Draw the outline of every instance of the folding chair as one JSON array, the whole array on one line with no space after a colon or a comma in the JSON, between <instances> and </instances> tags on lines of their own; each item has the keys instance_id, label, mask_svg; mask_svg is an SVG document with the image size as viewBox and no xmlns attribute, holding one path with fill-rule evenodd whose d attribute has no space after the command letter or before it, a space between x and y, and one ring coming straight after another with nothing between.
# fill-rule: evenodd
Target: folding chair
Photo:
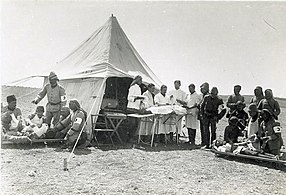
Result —
<instances>
[{"instance_id":1,"label":"folding chair","mask_svg":"<svg viewBox=\"0 0 286 195\"><path fill-rule=\"evenodd\" d=\"M99 147L99 143L97 137L98 132L106 132L108 137L113 145L114 143L112 137L114 131L114 127L110 128L109 129L108 120L105 114L99 114L93 115L92 113L91 117L92 129L94 139Z\"/></svg>"}]
</instances>

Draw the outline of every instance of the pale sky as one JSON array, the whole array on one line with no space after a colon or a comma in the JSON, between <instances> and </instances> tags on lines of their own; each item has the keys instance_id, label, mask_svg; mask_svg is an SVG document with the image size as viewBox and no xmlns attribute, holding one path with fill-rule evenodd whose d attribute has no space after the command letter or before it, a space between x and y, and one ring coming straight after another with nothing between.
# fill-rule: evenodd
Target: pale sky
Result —
<instances>
[{"instance_id":1,"label":"pale sky","mask_svg":"<svg viewBox=\"0 0 286 195\"><path fill-rule=\"evenodd\" d=\"M105 23L113 12L121 26L133 45L148 65L164 84L168 86L168 90L173 89L173 81L177 79L182 80L182 89L186 91L189 84L194 82L199 92L199 85L207 80L211 86L217 86L220 94L233 94L233 86L237 84L242 85L242 94L253 94L254 86L261 85L263 89L272 88L275 96L286 97L285 77L286 73L286 2L136 2L62 1L13 1L2 1L1 18L1 82L4 83L35 74L45 70L64 58L97 29Z\"/></svg>"}]
</instances>

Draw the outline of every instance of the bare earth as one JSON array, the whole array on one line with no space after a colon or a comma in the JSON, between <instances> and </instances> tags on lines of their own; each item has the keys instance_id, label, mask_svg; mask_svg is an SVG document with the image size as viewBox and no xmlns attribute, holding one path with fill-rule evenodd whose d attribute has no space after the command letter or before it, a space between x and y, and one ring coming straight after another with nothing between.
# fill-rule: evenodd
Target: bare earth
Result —
<instances>
[{"instance_id":1,"label":"bare earth","mask_svg":"<svg viewBox=\"0 0 286 195\"><path fill-rule=\"evenodd\" d=\"M109 148L105 150L93 148L76 150L75 155L68 164L69 171L63 171L63 159L68 157L70 153L57 147L46 147L43 145L34 145L21 150L19 146L11 148L2 149L1 156L2 194L249 194L286 194L286 173L283 167L278 169L273 165L260 162L219 158L209 151L197 149L192 149L188 146L170 146L167 148L160 146L155 148L145 147L138 147L134 148L130 145L119 148Z\"/></svg>"},{"instance_id":2,"label":"bare earth","mask_svg":"<svg viewBox=\"0 0 286 195\"><path fill-rule=\"evenodd\" d=\"M215 156L212 152L199 149L194 149L185 144L176 145L160 146L151 148L145 145L131 145L98 148L94 147L86 149L77 149L74 156L68 164L69 171L63 171L63 159L68 157L70 153L66 150L60 149L59 145L52 145L36 144L31 146L6 146L1 149L1 194L13 194L17 195L22 194L77 194L258 194L286 194L286 171L285 167L278 167L272 164L248 160L241 160L234 158L220 158ZM218 124L218 135L222 135L226 120L224 119ZM286 129L285 120L285 109L283 109L280 117L283 128ZM19 105L24 109L35 109L22 105L20 100ZM200 143L199 131L197 134L197 143ZM281 133L286 141L285 131ZM30 102L31 96L24 102Z\"/></svg>"}]
</instances>

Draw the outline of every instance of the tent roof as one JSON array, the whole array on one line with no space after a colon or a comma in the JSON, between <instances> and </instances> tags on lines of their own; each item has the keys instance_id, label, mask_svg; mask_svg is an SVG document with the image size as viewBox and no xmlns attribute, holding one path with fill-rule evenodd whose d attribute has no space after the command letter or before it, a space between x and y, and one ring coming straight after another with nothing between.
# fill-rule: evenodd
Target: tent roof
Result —
<instances>
[{"instance_id":1,"label":"tent roof","mask_svg":"<svg viewBox=\"0 0 286 195\"><path fill-rule=\"evenodd\" d=\"M120 77L141 75L144 81L155 83L158 87L161 83L157 76L152 71L140 56L131 43L117 21L116 17L111 16L105 24L98 29L76 49L61 61L57 63L55 71L63 74L58 75L67 75L60 78L62 79L69 78L94 77L105 77L116 76Z\"/></svg>"}]
</instances>

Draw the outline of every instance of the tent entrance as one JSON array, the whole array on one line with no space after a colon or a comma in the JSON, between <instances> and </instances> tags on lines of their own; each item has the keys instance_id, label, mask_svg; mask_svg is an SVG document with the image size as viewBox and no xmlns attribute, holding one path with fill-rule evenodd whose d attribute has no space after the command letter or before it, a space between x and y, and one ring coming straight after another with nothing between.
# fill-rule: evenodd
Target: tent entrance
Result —
<instances>
[{"instance_id":1,"label":"tent entrance","mask_svg":"<svg viewBox=\"0 0 286 195\"><path fill-rule=\"evenodd\" d=\"M106 81L106 87L101 106L101 109L105 111L122 112L126 113L127 103L128 103L127 98L130 86L131 83L133 79L132 78L124 77L108 77Z\"/></svg>"}]
</instances>

